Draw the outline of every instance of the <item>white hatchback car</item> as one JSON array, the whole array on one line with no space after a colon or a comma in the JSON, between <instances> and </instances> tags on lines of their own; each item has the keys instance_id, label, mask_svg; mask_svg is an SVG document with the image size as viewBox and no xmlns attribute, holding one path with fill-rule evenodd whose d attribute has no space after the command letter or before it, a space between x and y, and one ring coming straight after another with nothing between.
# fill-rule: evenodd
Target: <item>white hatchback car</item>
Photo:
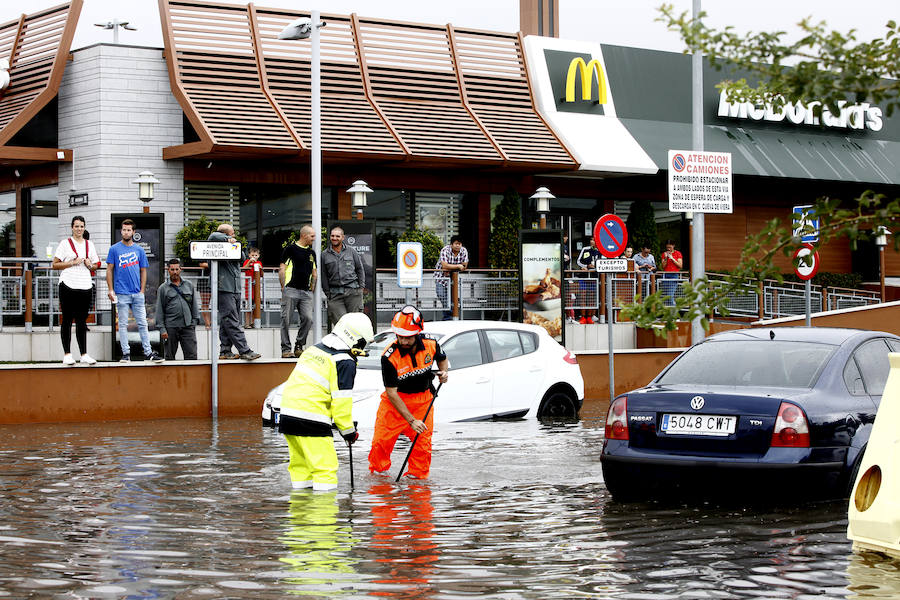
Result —
<instances>
[{"instance_id":1,"label":"white hatchback car","mask_svg":"<svg viewBox=\"0 0 900 600\"><path fill-rule=\"evenodd\" d=\"M529 418L576 418L582 406L584 397L584 383L575 355L551 338L544 328L527 324L491 321L437 321L426 324L425 331L437 339L450 361L450 379L441 389L433 407L435 422L450 422ZM360 358L353 393L353 417L361 427L373 427L383 387L380 365L381 353L395 338L391 331L376 334L374 341L366 347L370 356ZM265 400L262 412L263 424L276 426L280 411L282 383L270 391Z\"/></svg>"}]
</instances>

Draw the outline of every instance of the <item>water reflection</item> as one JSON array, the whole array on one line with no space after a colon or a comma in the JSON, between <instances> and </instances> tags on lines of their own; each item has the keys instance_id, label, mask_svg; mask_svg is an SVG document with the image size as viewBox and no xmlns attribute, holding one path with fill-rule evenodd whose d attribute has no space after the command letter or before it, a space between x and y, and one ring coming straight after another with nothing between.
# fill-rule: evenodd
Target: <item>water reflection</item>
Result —
<instances>
[{"instance_id":1,"label":"water reflection","mask_svg":"<svg viewBox=\"0 0 900 600\"><path fill-rule=\"evenodd\" d=\"M351 523L338 523L339 511L336 492L314 492L310 490L295 490L290 495L288 526L281 539L289 553L279 560L291 566L291 573L283 579L291 594L317 596L325 594L331 597L341 597L353 592L354 560L349 553L354 544Z\"/></svg>"},{"instance_id":2,"label":"water reflection","mask_svg":"<svg viewBox=\"0 0 900 600\"><path fill-rule=\"evenodd\" d=\"M586 412L582 423L545 425L533 422L456 424L436 431L431 479L423 483L396 483L358 470L355 491L343 479L337 493L290 492L286 446L278 433L262 431L257 419L224 418L215 428L206 420L0 427L0 598L282 598L288 594L316 598L623 598L627 599L708 598L896 598L900 593L900 566L872 555L852 556L846 536L846 506L840 502L769 507L621 505L610 502L599 469L602 422L603 409ZM357 456L365 456L371 431L363 431ZM345 469L347 452L337 445Z\"/></svg>"},{"instance_id":3,"label":"water reflection","mask_svg":"<svg viewBox=\"0 0 900 600\"><path fill-rule=\"evenodd\" d=\"M438 556L437 545L432 538L434 527L430 487L425 484L413 484L403 488L389 483L377 483L368 489L371 526L370 558L383 568L384 574L373 581L380 587L371 594L400 600L431 597L437 590L434 577Z\"/></svg>"}]
</instances>

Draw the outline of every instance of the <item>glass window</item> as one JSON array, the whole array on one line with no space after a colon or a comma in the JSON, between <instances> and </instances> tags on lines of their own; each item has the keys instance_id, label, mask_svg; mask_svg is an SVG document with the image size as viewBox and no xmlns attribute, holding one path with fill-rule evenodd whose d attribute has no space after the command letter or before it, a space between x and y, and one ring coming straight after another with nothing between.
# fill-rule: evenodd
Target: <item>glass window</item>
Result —
<instances>
[{"instance_id":1,"label":"glass window","mask_svg":"<svg viewBox=\"0 0 900 600\"><path fill-rule=\"evenodd\" d=\"M441 345L442 349L448 357L451 369L459 369L483 364L482 350L479 338L476 331L469 331L453 337Z\"/></svg>"},{"instance_id":2,"label":"glass window","mask_svg":"<svg viewBox=\"0 0 900 600\"><path fill-rule=\"evenodd\" d=\"M376 258L378 267L396 267L396 258L392 254L391 249L395 247L395 243L399 235L407 229L409 224L409 194L403 190L383 190L377 189L367 197L367 206L364 211L365 218L376 220Z\"/></svg>"},{"instance_id":3,"label":"glass window","mask_svg":"<svg viewBox=\"0 0 900 600\"><path fill-rule=\"evenodd\" d=\"M866 391L871 395L878 396L882 395L887 378L890 371L890 366L888 358L888 349L883 339L876 339L863 344L853 353L862 376Z\"/></svg>"},{"instance_id":4,"label":"glass window","mask_svg":"<svg viewBox=\"0 0 900 600\"><path fill-rule=\"evenodd\" d=\"M498 361L523 355L522 345L519 338L518 332L514 330L486 330L486 335L493 360Z\"/></svg>"},{"instance_id":5,"label":"glass window","mask_svg":"<svg viewBox=\"0 0 900 600\"><path fill-rule=\"evenodd\" d=\"M848 390L851 395L865 395L865 390L859 370L853 357L848 360L843 373L843 377Z\"/></svg>"},{"instance_id":6,"label":"glass window","mask_svg":"<svg viewBox=\"0 0 900 600\"><path fill-rule=\"evenodd\" d=\"M460 194L442 194L417 192L415 196L416 220L416 228L433 232L444 244L448 244L451 237L459 233L460 210Z\"/></svg>"},{"instance_id":7,"label":"glass window","mask_svg":"<svg viewBox=\"0 0 900 600\"><path fill-rule=\"evenodd\" d=\"M536 351L537 347L537 337L535 334L527 332L519 332L520 341L521 341L525 354L531 353Z\"/></svg>"},{"instance_id":8,"label":"glass window","mask_svg":"<svg viewBox=\"0 0 900 600\"><path fill-rule=\"evenodd\" d=\"M827 344L765 340L706 341L693 347L682 355L656 382L663 384L702 384L746 387L761 386L790 387L809 387L834 351L836 346Z\"/></svg>"},{"instance_id":9,"label":"glass window","mask_svg":"<svg viewBox=\"0 0 900 600\"><path fill-rule=\"evenodd\" d=\"M59 242L58 223L58 190L57 185L39 188L31 188L30 193L30 217L31 245L29 255L51 258Z\"/></svg>"},{"instance_id":10,"label":"glass window","mask_svg":"<svg viewBox=\"0 0 900 600\"><path fill-rule=\"evenodd\" d=\"M16 256L16 192L5 192L0 194L0 256Z\"/></svg>"}]
</instances>

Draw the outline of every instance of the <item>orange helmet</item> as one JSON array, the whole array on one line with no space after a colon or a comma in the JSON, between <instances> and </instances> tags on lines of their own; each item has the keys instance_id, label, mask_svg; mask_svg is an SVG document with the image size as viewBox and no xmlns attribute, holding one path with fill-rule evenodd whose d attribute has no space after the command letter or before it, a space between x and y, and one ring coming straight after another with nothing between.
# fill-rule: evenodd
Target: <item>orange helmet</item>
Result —
<instances>
[{"instance_id":1,"label":"orange helmet","mask_svg":"<svg viewBox=\"0 0 900 600\"><path fill-rule=\"evenodd\" d=\"M422 332L424 328L424 321L420 312L415 306L407 305L395 314L391 323L391 330L398 336L407 337L416 335Z\"/></svg>"}]
</instances>

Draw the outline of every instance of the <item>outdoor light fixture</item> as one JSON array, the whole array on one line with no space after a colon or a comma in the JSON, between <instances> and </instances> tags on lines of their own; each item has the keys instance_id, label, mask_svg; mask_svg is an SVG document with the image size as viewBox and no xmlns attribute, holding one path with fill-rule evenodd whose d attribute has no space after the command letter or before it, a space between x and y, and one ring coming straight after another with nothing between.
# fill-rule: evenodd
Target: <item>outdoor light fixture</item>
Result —
<instances>
[{"instance_id":1,"label":"outdoor light fixture","mask_svg":"<svg viewBox=\"0 0 900 600\"><path fill-rule=\"evenodd\" d=\"M879 226L876 230L875 243L878 247L879 251L880 290L881 302L885 303L885 265L884 250L887 243L887 235L891 235L891 232L884 226Z\"/></svg>"},{"instance_id":2,"label":"outdoor light fixture","mask_svg":"<svg viewBox=\"0 0 900 600\"><path fill-rule=\"evenodd\" d=\"M138 196L141 201L144 202L144 212L149 214L149 204L154 196L154 185L160 183L160 181L154 177L154 175L150 170L140 172L137 179L131 182L138 185Z\"/></svg>"},{"instance_id":3,"label":"outdoor light fixture","mask_svg":"<svg viewBox=\"0 0 900 600\"><path fill-rule=\"evenodd\" d=\"M118 34L119 28L131 31L137 30L137 28L130 26L127 21L119 21L118 19L114 19L105 23L95 23L94 25L101 28L114 31L114 44L119 44Z\"/></svg>"},{"instance_id":4,"label":"outdoor light fixture","mask_svg":"<svg viewBox=\"0 0 900 600\"><path fill-rule=\"evenodd\" d=\"M322 186L321 119L321 89L320 28L325 26L325 22L320 21L320 10L312 10L309 18L305 17L296 19L283 28L277 38L281 40L310 40L310 104L311 128L310 159L311 165L310 178L312 220L311 225L314 231L321 232L321 190ZM313 342L317 343L322 338L322 311L317 309L313 311ZM320 286L315 286L313 294L313 307L320 307L322 302ZM317 264L320 264L320 244L313 244Z\"/></svg>"},{"instance_id":5,"label":"outdoor light fixture","mask_svg":"<svg viewBox=\"0 0 900 600\"><path fill-rule=\"evenodd\" d=\"M540 229L546 229L546 224L547 214L550 210L550 200L556 197L544 186L538 188L534 194L530 198L536 200L536 209L540 216Z\"/></svg>"},{"instance_id":6,"label":"outdoor light fixture","mask_svg":"<svg viewBox=\"0 0 900 600\"><path fill-rule=\"evenodd\" d=\"M363 210L367 205L367 195L373 192L373 190L367 186L366 182L362 180L356 180L347 191L351 194L352 207L357 210L357 218L361 220L363 217Z\"/></svg>"}]
</instances>

